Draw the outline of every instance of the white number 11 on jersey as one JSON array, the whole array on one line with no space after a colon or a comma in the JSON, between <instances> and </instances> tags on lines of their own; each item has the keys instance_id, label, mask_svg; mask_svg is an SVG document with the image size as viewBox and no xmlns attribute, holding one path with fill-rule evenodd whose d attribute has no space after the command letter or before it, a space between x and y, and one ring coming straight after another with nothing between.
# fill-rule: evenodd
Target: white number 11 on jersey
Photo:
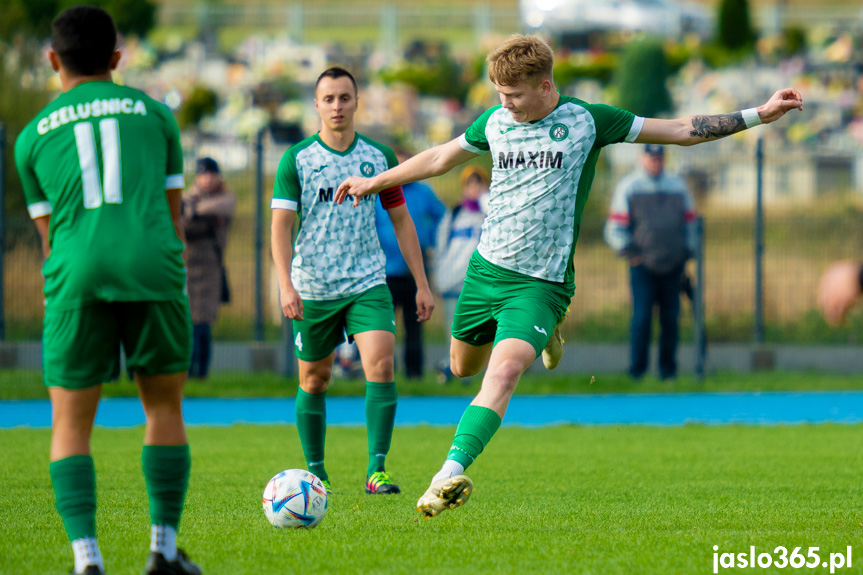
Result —
<instances>
[{"instance_id":1,"label":"white number 11 on jersey","mask_svg":"<svg viewBox=\"0 0 863 575\"><path fill-rule=\"evenodd\" d=\"M104 203L115 204L122 204L120 157L119 125L116 118L107 118L99 122L103 167L103 178L100 179L98 161L93 126L90 122L80 122L74 125L74 130L81 172L84 196L84 207L88 209L97 208L102 206L104 189Z\"/></svg>"}]
</instances>

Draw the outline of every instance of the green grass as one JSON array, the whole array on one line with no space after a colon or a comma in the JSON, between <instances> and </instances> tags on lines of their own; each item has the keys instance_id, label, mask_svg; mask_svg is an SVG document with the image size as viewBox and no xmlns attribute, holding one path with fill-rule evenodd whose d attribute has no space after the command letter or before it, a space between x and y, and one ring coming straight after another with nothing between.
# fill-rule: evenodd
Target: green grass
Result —
<instances>
[{"instance_id":1,"label":"green grass","mask_svg":"<svg viewBox=\"0 0 863 575\"><path fill-rule=\"evenodd\" d=\"M863 390L863 376L849 375L773 371L748 373L720 372L711 374L701 383L692 375L683 375L676 381L668 383L649 376L636 383L624 374L529 374L522 377L515 393L527 395L556 394L664 393L802 391L811 390L828 391ZM205 381L190 380L184 392L187 397L291 397L296 394L297 382L296 375L290 378L270 373L218 372ZM41 381L41 373L34 370L0 370L0 400L47 398L47 392ZM474 377L467 385L456 382L443 386L437 384L433 375L429 374L422 381L407 380L397 375L397 383L400 396L439 396L443 395L474 396L480 390L481 376ZM360 379L334 379L328 392L329 396L359 396L364 394L365 382ZM137 396L137 387L124 377L120 381L103 385L103 395L107 397Z\"/></svg>"},{"instance_id":2,"label":"green grass","mask_svg":"<svg viewBox=\"0 0 863 575\"><path fill-rule=\"evenodd\" d=\"M365 433L360 429L334 427L328 431L328 467L335 489L325 521L312 531L280 531L268 526L261 509L261 493L269 477L284 468L304 466L294 427L190 428L194 467L179 541L208 574L309 573L506 573L681 574L712 573L713 545L725 552L772 551L775 547L818 546L823 557L852 545L858 553L862 534L860 480L863 456L859 448L860 426L819 425L791 427L604 427L502 428L469 473L476 483L473 497L465 507L430 520L418 520L413 505L440 464L452 436L453 428L397 428L387 466L403 486L403 495L376 497L362 493L365 468ZM0 518L0 574L62 573L71 566L71 553L55 510L48 472L49 430L0 430L4 459L0 472ZM146 556L149 534L145 487L140 472L141 428L120 430L96 429L92 443L98 476L98 519L100 543L111 575L139 574ZM754 574L798 572L789 568L748 570ZM859 562L837 573L863 573Z\"/></svg>"}]
</instances>

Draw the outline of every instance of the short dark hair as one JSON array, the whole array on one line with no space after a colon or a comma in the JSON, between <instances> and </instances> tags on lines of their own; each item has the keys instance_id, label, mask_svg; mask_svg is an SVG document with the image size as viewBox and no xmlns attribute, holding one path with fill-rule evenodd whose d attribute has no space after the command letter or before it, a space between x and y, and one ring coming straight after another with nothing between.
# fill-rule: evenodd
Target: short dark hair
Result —
<instances>
[{"instance_id":1,"label":"short dark hair","mask_svg":"<svg viewBox=\"0 0 863 575\"><path fill-rule=\"evenodd\" d=\"M104 9L79 4L64 11L52 22L52 47L59 57L64 67L74 74L87 76L102 74L110 71L111 58L116 49L117 33L112 17Z\"/></svg>"},{"instance_id":2,"label":"short dark hair","mask_svg":"<svg viewBox=\"0 0 863 575\"><path fill-rule=\"evenodd\" d=\"M196 162L196 174L210 173L220 174L220 169L217 162L213 159L209 157L201 157Z\"/></svg>"},{"instance_id":3,"label":"short dark hair","mask_svg":"<svg viewBox=\"0 0 863 575\"><path fill-rule=\"evenodd\" d=\"M327 78L337 79L343 77L347 77L350 79L355 91L355 95L358 91L356 81L352 74L347 70L339 66L333 66L321 73L316 82L315 86L316 90L322 79Z\"/></svg>"}]
</instances>

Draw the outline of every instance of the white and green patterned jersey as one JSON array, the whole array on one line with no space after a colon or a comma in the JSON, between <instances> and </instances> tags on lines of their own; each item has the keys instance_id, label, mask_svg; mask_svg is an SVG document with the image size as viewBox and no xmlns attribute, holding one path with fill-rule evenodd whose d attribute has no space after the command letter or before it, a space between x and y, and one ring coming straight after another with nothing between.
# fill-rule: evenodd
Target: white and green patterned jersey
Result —
<instances>
[{"instance_id":1,"label":"white and green patterned jersey","mask_svg":"<svg viewBox=\"0 0 863 575\"><path fill-rule=\"evenodd\" d=\"M50 255L43 265L45 305L52 310L72 309L100 301L168 301L183 296L186 276L182 257L183 245L174 228L165 190L184 188L182 151L178 127L168 108L139 91L107 81L89 81L68 90L43 109L22 131L15 144L15 159L31 218L50 216Z\"/></svg>"},{"instance_id":2,"label":"white and green patterned jersey","mask_svg":"<svg viewBox=\"0 0 863 575\"><path fill-rule=\"evenodd\" d=\"M535 122L517 123L506 109L496 106L483 113L458 140L463 148L478 155L491 151L493 167L489 201L489 213L484 223L478 251L488 261L503 268L536 278L565 284L574 292L573 256L584 205L588 198L600 149L606 145L625 141L635 142L644 120L629 112L605 105L589 104L574 98L561 96L557 107L546 117Z\"/></svg>"},{"instance_id":3,"label":"white and green patterned jersey","mask_svg":"<svg viewBox=\"0 0 863 575\"><path fill-rule=\"evenodd\" d=\"M353 142L347 150L340 152L327 146L317 134L302 141L288 150L281 159L277 172L271 208L296 211L299 223L291 266L291 279L301 298L313 300L331 300L357 294L386 282L385 271L386 259L376 232L374 203L378 195L364 196L356 209L349 200L340 205L334 201L334 194L340 184L350 176L372 177L398 164L396 157L390 148L357 133ZM380 192L382 203L387 210L404 202L400 186Z\"/></svg>"}]
</instances>

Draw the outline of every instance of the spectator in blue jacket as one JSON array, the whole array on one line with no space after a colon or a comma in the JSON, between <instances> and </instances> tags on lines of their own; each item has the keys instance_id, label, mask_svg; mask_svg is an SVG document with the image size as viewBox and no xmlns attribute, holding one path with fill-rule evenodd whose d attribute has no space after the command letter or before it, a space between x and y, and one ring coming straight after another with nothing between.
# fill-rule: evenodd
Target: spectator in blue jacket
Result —
<instances>
[{"instance_id":1,"label":"spectator in blue jacket","mask_svg":"<svg viewBox=\"0 0 863 575\"><path fill-rule=\"evenodd\" d=\"M381 245L386 257L386 276L395 309L401 308L405 334L405 345L404 369L406 377L413 379L422 377L424 365L422 334L422 324L417 321L416 296L416 284L399 249L391 221L378 200L376 204L376 226ZM414 182L402 186L407 207L415 225L421 248L428 264L429 250L434 248L437 228L446 211L444 204L438 199L431 187L422 182ZM411 154L402 149L395 149L396 155L400 163L410 158Z\"/></svg>"},{"instance_id":2,"label":"spectator in blue jacket","mask_svg":"<svg viewBox=\"0 0 863 575\"><path fill-rule=\"evenodd\" d=\"M681 285L681 279L686 261L695 253L697 240L695 225L696 217L694 200L683 179L664 172L664 147L656 144L647 144L641 157L641 168L623 179L616 188L612 198L609 216L605 226L604 235L609 246L629 261L633 307L631 326L631 348L629 374L635 379L640 379L648 369L653 310L655 306L659 308L660 333L659 350L659 374L661 379L674 379L677 374L677 351Z\"/></svg>"}]
</instances>

